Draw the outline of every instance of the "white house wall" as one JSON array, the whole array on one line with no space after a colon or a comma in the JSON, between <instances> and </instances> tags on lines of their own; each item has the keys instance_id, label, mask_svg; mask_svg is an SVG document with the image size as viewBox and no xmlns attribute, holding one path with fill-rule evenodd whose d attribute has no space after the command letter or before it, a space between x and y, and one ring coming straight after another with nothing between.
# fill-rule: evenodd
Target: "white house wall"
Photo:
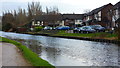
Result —
<instances>
[{"instance_id":1,"label":"white house wall","mask_svg":"<svg viewBox=\"0 0 120 68\"><path fill-rule=\"evenodd\" d=\"M35 21L32 21L32 26L40 26L41 25L40 21L36 21L38 22L36 24Z\"/></svg>"},{"instance_id":2,"label":"white house wall","mask_svg":"<svg viewBox=\"0 0 120 68\"><path fill-rule=\"evenodd\" d=\"M32 22L33 27L35 22L33 21L32 21Z\"/></svg>"},{"instance_id":3,"label":"white house wall","mask_svg":"<svg viewBox=\"0 0 120 68\"><path fill-rule=\"evenodd\" d=\"M99 13L94 14L94 19L101 21L101 11L97 12Z\"/></svg>"},{"instance_id":4,"label":"white house wall","mask_svg":"<svg viewBox=\"0 0 120 68\"><path fill-rule=\"evenodd\" d=\"M42 27L43 25L43 20L41 23Z\"/></svg>"},{"instance_id":5,"label":"white house wall","mask_svg":"<svg viewBox=\"0 0 120 68\"><path fill-rule=\"evenodd\" d=\"M64 21L63 21L59 24L62 26L64 26Z\"/></svg>"},{"instance_id":6,"label":"white house wall","mask_svg":"<svg viewBox=\"0 0 120 68\"><path fill-rule=\"evenodd\" d=\"M101 12L102 11L98 12L98 18L99 16L98 20L101 21Z\"/></svg>"},{"instance_id":7,"label":"white house wall","mask_svg":"<svg viewBox=\"0 0 120 68\"><path fill-rule=\"evenodd\" d=\"M119 17L119 13L117 9L116 12L116 16L115 14L117 20Z\"/></svg>"},{"instance_id":8,"label":"white house wall","mask_svg":"<svg viewBox=\"0 0 120 68\"><path fill-rule=\"evenodd\" d=\"M115 13L112 18L113 23L114 22L120 17L119 14L118 10L117 9L113 11L115 11Z\"/></svg>"},{"instance_id":9,"label":"white house wall","mask_svg":"<svg viewBox=\"0 0 120 68\"><path fill-rule=\"evenodd\" d=\"M75 20L75 24L81 24L82 22L82 20Z\"/></svg>"},{"instance_id":10,"label":"white house wall","mask_svg":"<svg viewBox=\"0 0 120 68\"><path fill-rule=\"evenodd\" d=\"M115 23L115 22L120 16L119 17L119 12L117 8L116 10L114 10L115 13L112 17L113 26L117 26Z\"/></svg>"}]
</instances>

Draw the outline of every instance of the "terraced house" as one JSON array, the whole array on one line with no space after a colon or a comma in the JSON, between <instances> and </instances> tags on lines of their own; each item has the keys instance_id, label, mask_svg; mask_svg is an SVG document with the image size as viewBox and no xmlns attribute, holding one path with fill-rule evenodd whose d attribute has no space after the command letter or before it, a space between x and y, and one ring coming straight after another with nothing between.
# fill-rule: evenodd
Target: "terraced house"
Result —
<instances>
[{"instance_id":1,"label":"terraced house","mask_svg":"<svg viewBox=\"0 0 120 68\"><path fill-rule=\"evenodd\" d=\"M88 13L84 15L84 19L83 20L86 24L87 25L92 25L99 24L107 28L111 28L112 26L112 10L113 6L110 2L109 4L107 4L95 9Z\"/></svg>"},{"instance_id":2,"label":"terraced house","mask_svg":"<svg viewBox=\"0 0 120 68\"><path fill-rule=\"evenodd\" d=\"M75 27L80 24L82 24L82 22L84 14L64 14L63 13L62 18L64 22L65 27L66 26Z\"/></svg>"},{"instance_id":3,"label":"terraced house","mask_svg":"<svg viewBox=\"0 0 120 68\"><path fill-rule=\"evenodd\" d=\"M83 15L84 14L59 14L57 15L43 15L39 16L32 20L32 26L49 26L53 27L60 26L66 26L75 27L75 25L80 24L82 23Z\"/></svg>"},{"instance_id":4,"label":"terraced house","mask_svg":"<svg viewBox=\"0 0 120 68\"><path fill-rule=\"evenodd\" d=\"M98 8L94 9L88 13L82 14L66 14L50 15L42 15L37 17L33 20L32 21L32 26L49 26L53 27L60 26L65 26L76 27L77 24L92 25L103 25L101 26L108 28L106 29L110 29L114 27L118 27L118 23L120 20L120 0L119 2L114 5L113 5L110 3L102 6Z\"/></svg>"},{"instance_id":5,"label":"terraced house","mask_svg":"<svg viewBox=\"0 0 120 68\"><path fill-rule=\"evenodd\" d=\"M58 15L41 15L32 20L32 26L49 26L54 27L59 26L59 23L62 23L62 15L60 14Z\"/></svg>"}]
</instances>

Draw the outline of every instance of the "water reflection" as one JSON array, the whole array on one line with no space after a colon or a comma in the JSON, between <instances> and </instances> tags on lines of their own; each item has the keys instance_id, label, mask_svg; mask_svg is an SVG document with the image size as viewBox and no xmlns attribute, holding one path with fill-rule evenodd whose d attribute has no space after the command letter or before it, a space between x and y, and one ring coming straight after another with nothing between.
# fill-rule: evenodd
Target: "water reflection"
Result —
<instances>
[{"instance_id":1,"label":"water reflection","mask_svg":"<svg viewBox=\"0 0 120 68\"><path fill-rule=\"evenodd\" d=\"M53 37L39 36L23 34L7 33L3 33L4 38L5 37L8 37L12 39L14 39L20 42L24 45L25 45L33 51L37 53L39 56L48 61L52 64L56 66L116 66L120 65L120 43L119 45L108 43L87 41L79 40L70 39L58 38Z\"/></svg>"},{"instance_id":2,"label":"water reflection","mask_svg":"<svg viewBox=\"0 0 120 68\"><path fill-rule=\"evenodd\" d=\"M44 49L43 47L43 51L42 55L47 54L45 56L47 57L45 58L49 60L47 61L51 61L51 63L55 65L57 60L58 59L59 59L60 52L59 49L51 47L45 47Z\"/></svg>"},{"instance_id":3,"label":"water reflection","mask_svg":"<svg viewBox=\"0 0 120 68\"><path fill-rule=\"evenodd\" d=\"M40 54L42 51L41 46L42 48L41 44L42 46L41 42L39 42L36 40L30 40L18 39L14 39L17 41L23 44L24 45L25 45L29 48L34 52L38 54Z\"/></svg>"},{"instance_id":4,"label":"water reflection","mask_svg":"<svg viewBox=\"0 0 120 68\"><path fill-rule=\"evenodd\" d=\"M34 52L38 54L40 55L38 56L45 55L46 59L49 59L49 61L53 61L51 63L55 64L56 59L57 59L60 54L60 49L58 48L53 47L55 44L50 43L52 44L48 44L51 42L49 41L50 42L46 41L47 42L49 43L45 43L52 46L47 47L49 46L44 46L41 42L37 40L27 39L26 40L22 39L13 39L23 44L24 45L25 45L29 48ZM41 54L41 52L42 52L42 53Z\"/></svg>"}]
</instances>

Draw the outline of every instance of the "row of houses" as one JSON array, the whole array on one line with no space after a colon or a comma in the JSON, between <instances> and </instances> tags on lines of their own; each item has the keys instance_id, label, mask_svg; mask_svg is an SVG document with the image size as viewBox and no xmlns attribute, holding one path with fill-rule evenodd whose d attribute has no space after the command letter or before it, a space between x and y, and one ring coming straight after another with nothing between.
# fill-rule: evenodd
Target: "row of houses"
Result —
<instances>
[{"instance_id":1,"label":"row of houses","mask_svg":"<svg viewBox=\"0 0 120 68\"><path fill-rule=\"evenodd\" d=\"M41 15L32 20L32 25L35 26L49 26L53 27L60 26L67 26L74 27L75 24L81 24L83 19L84 14L58 14L60 15L56 14L58 15Z\"/></svg>"},{"instance_id":2,"label":"row of houses","mask_svg":"<svg viewBox=\"0 0 120 68\"><path fill-rule=\"evenodd\" d=\"M43 15L39 16L32 20L31 24L33 25L31 26L50 26L54 27L59 26L66 26L75 27L75 26L80 24L85 25L93 25L98 24L103 26L107 28L117 27L118 26L116 22L117 21L119 21L120 17L120 2L119 2L114 5L110 4L112 3L107 4L95 9L88 13L82 14L65 14L49 15Z\"/></svg>"}]
</instances>

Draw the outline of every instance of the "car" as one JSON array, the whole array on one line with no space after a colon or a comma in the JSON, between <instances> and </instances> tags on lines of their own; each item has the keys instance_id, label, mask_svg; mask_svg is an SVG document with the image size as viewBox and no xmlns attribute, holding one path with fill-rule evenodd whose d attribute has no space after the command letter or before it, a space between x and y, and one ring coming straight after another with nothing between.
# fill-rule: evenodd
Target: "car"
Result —
<instances>
[{"instance_id":1,"label":"car","mask_svg":"<svg viewBox=\"0 0 120 68\"><path fill-rule=\"evenodd\" d=\"M52 30L52 27L47 26L42 29L46 30Z\"/></svg>"},{"instance_id":2,"label":"car","mask_svg":"<svg viewBox=\"0 0 120 68\"><path fill-rule=\"evenodd\" d=\"M103 27L100 25L91 25L89 26L97 31L95 32L105 32L105 27Z\"/></svg>"},{"instance_id":3,"label":"car","mask_svg":"<svg viewBox=\"0 0 120 68\"><path fill-rule=\"evenodd\" d=\"M56 30L56 27L52 27L52 30Z\"/></svg>"},{"instance_id":4,"label":"car","mask_svg":"<svg viewBox=\"0 0 120 68\"><path fill-rule=\"evenodd\" d=\"M81 27L77 27L73 29L74 34L75 33L79 33L79 31Z\"/></svg>"},{"instance_id":5,"label":"car","mask_svg":"<svg viewBox=\"0 0 120 68\"><path fill-rule=\"evenodd\" d=\"M80 28L79 29L79 33L95 33L97 31L89 26L84 26Z\"/></svg>"},{"instance_id":6,"label":"car","mask_svg":"<svg viewBox=\"0 0 120 68\"><path fill-rule=\"evenodd\" d=\"M68 26L61 26L56 28L58 30L69 30L71 28Z\"/></svg>"}]
</instances>

